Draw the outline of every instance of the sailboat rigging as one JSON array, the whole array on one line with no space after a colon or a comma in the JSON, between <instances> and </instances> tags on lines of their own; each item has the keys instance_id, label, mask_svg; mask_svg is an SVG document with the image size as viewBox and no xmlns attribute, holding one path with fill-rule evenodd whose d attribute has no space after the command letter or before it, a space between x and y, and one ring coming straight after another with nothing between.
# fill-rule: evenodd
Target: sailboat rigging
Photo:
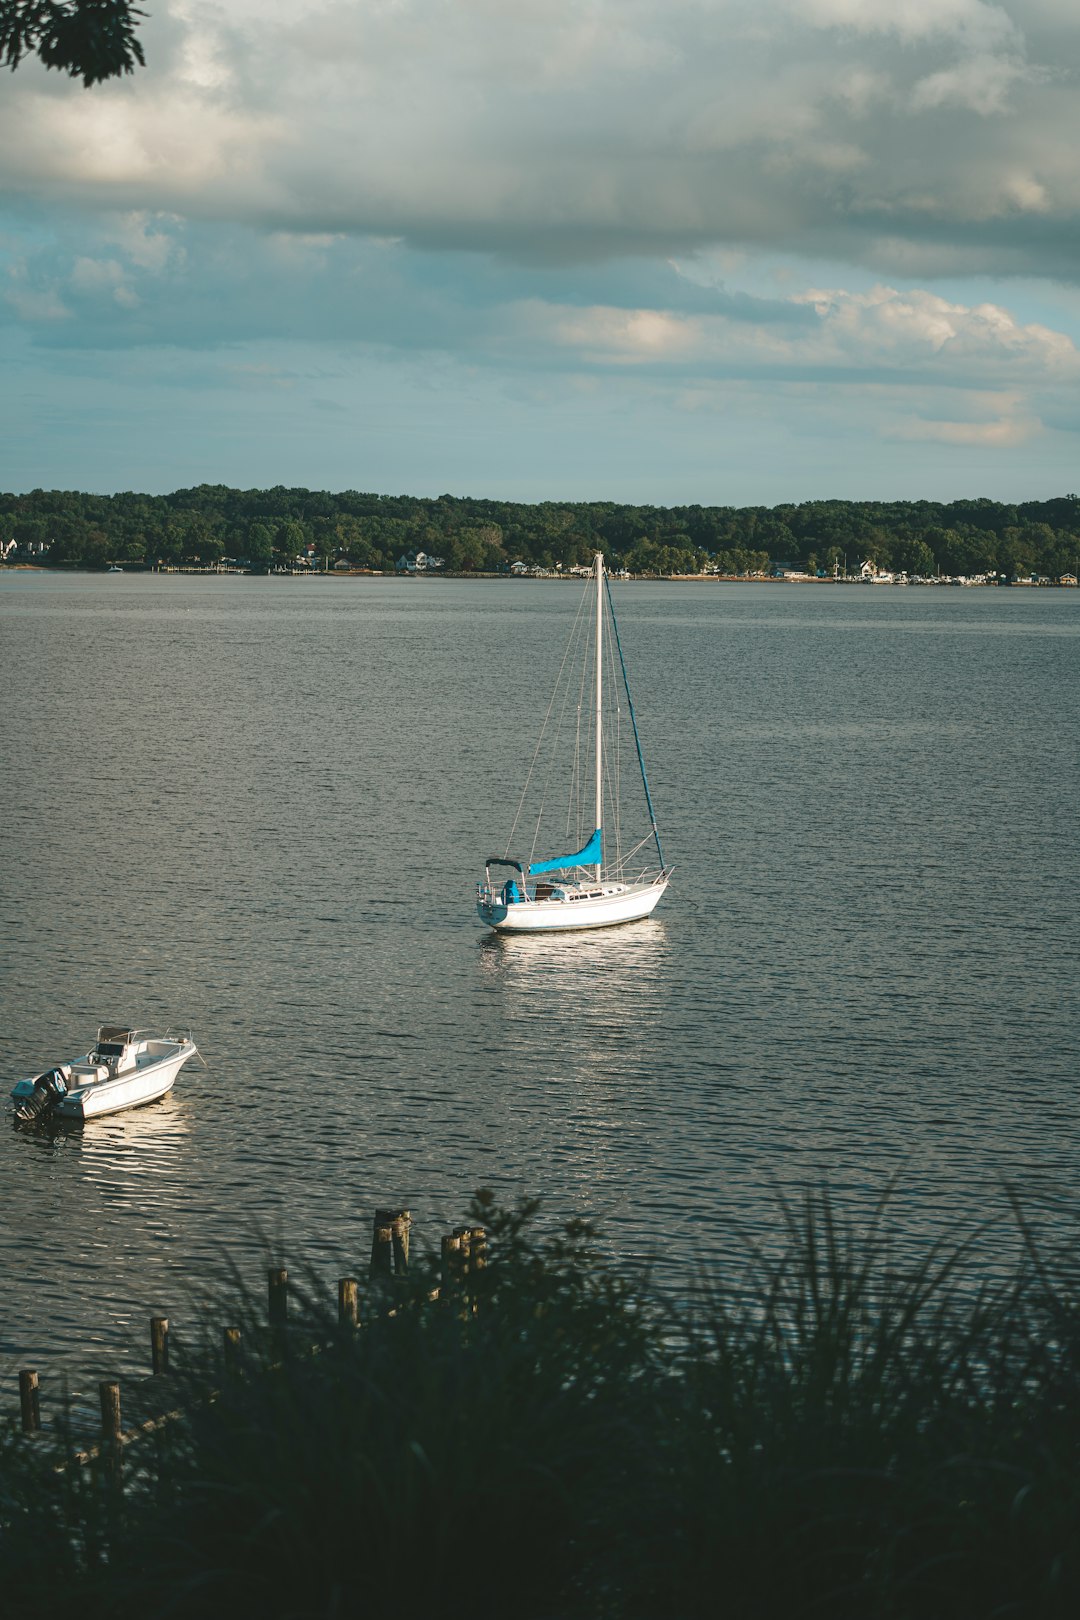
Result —
<instances>
[{"instance_id":1,"label":"sailboat rigging","mask_svg":"<svg viewBox=\"0 0 1080 1620\"><path fill-rule=\"evenodd\" d=\"M586 705L584 673L577 701L578 728L571 768L571 801L565 828L568 843L574 828L573 801L577 789L577 843L590 825L583 818L581 726L583 714L591 721L585 751L592 763L592 827L582 846L571 853L533 860L544 813L542 801L529 860L511 859L509 852L487 860L483 882L477 885L477 911L483 922L500 933L600 928L649 916L669 883L670 869L665 865L619 633L602 554L596 554L594 568L595 613L591 648L592 704ZM610 622L640 770L651 833L624 855L622 848L619 792L622 780L617 748L622 705L616 707L614 743L606 734L611 722L605 723L604 643L605 607ZM648 861L638 869L634 864L649 842L655 845L657 867ZM553 697L532 762L534 767L556 702ZM564 708L568 705L571 688L564 658L562 672ZM515 836L532 773L531 766L510 838ZM605 828L605 787L608 791L611 839ZM493 875L493 868L509 869L511 875L501 880ZM605 859L605 844L614 843L614 859Z\"/></svg>"}]
</instances>

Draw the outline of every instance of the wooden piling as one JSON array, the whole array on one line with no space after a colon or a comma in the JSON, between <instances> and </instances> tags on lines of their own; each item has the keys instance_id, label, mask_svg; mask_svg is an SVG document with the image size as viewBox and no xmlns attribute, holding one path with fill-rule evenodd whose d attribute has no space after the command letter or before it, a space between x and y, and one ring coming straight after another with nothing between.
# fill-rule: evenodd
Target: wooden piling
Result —
<instances>
[{"instance_id":1,"label":"wooden piling","mask_svg":"<svg viewBox=\"0 0 1080 1620\"><path fill-rule=\"evenodd\" d=\"M463 1257L463 1269L467 1277L474 1278L487 1265L487 1232L483 1226L469 1226L460 1229Z\"/></svg>"},{"instance_id":2,"label":"wooden piling","mask_svg":"<svg viewBox=\"0 0 1080 1620\"><path fill-rule=\"evenodd\" d=\"M270 1268L268 1272L268 1317L271 1328L282 1329L287 1325L288 1305L288 1271L284 1268Z\"/></svg>"},{"instance_id":3,"label":"wooden piling","mask_svg":"<svg viewBox=\"0 0 1080 1620\"><path fill-rule=\"evenodd\" d=\"M433 1301L440 1298L456 1312L463 1323L477 1313L481 1291L479 1274L487 1264L487 1230L481 1225L461 1225L441 1238L441 1285L426 1296ZM371 1269L375 1277L403 1277L408 1271L411 1218L409 1209L380 1207L374 1211ZM101 1414L101 1444L76 1457L82 1463L99 1455L119 1472L123 1448L140 1431L150 1432L183 1414L172 1410L135 1426L127 1436L122 1433L120 1383L110 1380L99 1383ZM281 1357L285 1354L288 1317L288 1271L283 1267L268 1268L268 1314L272 1343ZM18 1373L23 1434L37 1434L41 1426L38 1372L25 1368ZM355 1331L361 1324L358 1278L345 1276L338 1281L338 1327ZM169 1374L169 1318L162 1316L150 1318L152 1367L154 1376ZM242 1330L237 1326L223 1327L223 1364L226 1377L241 1372Z\"/></svg>"},{"instance_id":4,"label":"wooden piling","mask_svg":"<svg viewBox=\"0 0 1080 1620\"><path fill-rule=\"evenodd\" d=\"M118 1490L122 1489L122 1434L120 1384L115 1381L102 1381L99 1386L101 1417L101 1439L100 1454L114 1487Z\"/></svg>"},{"instance_id":5,"label":"wooden piling","mask_svg":"<svg viewBox=\"0 0 1080 1620\"><path fill-rule=\"evenodd\" d=\"M349 1328L356 1329L360 1325L359 1308L359 1284L356 1278L346 1277L338 1280L338 1301L339 1327L343 1329Z\"/></svg>"},{"instance_id":6,"label":"wooden piling","mask_svg":"<svg viewBox=\"0 0 1080 1620\"><path fill-rule=\"evenodd\" d=\"M397 1212L391 1224L395 1275L402 1276L408 1272L411 1213L406 1209Z\"/></svg>"},{"instance_id":7,"label":"wooden piling","mask_svg":"<svg viewBox=\"0 0 1080 1620\"><path fill-rule=\"evenodd\" d=\"M37 1433L40 1429L40 1398L38 1373L34 1370L25 1369L19 1372L19 1382L22 1428L24 1434Z\"/></svg>"},{"instance_id":8,"label":"wooden piling","mask_svg":"<svg viewBox=\"0 0 1080 1620\"><path fill-rule=\"evenodd\" d=\"M393 1273L394 1249L392 1223L382 1219L384 1211L377 1211L374 1219L370 1266L372 1277L389 1276Z\"/></svg>"},{"instance_id":9,"label":"wooden piling","mask_svg":"<svg viewBox=\"0 0 1080 1620\"><path fill-rule=\"evenodd\" d=\"M102 1437L103 1446L118 1446L122 1435L121 1414L120 1383L115 1381L102 1381L99 1385Z\"/></svg>"},{"instance_id":10,"label":"wooden piling","mask_svg":"<svg viewBox=\"0 0 1080 1620\"><path fill-rule=\"evenodd\" d=\"M223 1331L223 1351L225 1372L230 1375L239 1373L241 1349L241 1328L234 1326L226 1326Z\"/></svg>"},{"instance_id":11,"label":"wooden piling","mask_svg":"<svg viewBox=\"0 0 1080 1620\"><path fill-rule=\"evenodd\" d=\"M445 1301L451 1299L459 1292L462 1278L462 1251L460 1234L444 1234L441 1240L441 1281L440 1298Z\"/></svg>"},{"instance_id":12,"label":"wooden piling","mask_svg":"<svg viewBox=\"0 0 1080 1620\"><path fill-rule=\"evenodd\" d=\"M486 1256L487 1234L485 1227L477 1225L463 1225L454 1229L454 1236L459 1240L462 1254L462 1268L466 1273L478 1271L486 1265Z\"/></svg>"},{"instance_id":13,"label":"wooden piling","mask_svg":"<svg viewBox=\"0 0 1080 1620\"><path fill-rule=\"evenodd\" d=\"M377 1266L384 1274L389 1268L382 1252L376 1255L376 1249L385 1247L385 1237L380 1235L389 1225L390 1231L390 1252L393 1262L393 1275L403 1278L408 1270L408 1235L413 1224L413 1218L408 1210L398 1209L377 1209L371 1249L372 1271Z\"/></svg>"},{"instance_id":14,"label":"wooden piling","mask_svg":"<svg viewBox=\"0 0 1080 1620\"><path fill-rule=\"evenodd\" d=\"M169 1319L165 1317L154 1317L150 1321L152 1361L152 1371L154 1375L166 1375L169 1371Z\"/></svg>"},{"instance_id":15,"label":"wooden piling","mask_svg":"<svg viewBox=\"0 0 1080 1620\"><path fill-rule=\"evenodd\" d=\"M393 1236L393 1271L397 1277L404 1277L408 1269L408 1240L413 1223L413 1218L407 1210L398 1210L390 1226Z\"/></svg>"},{"instance_id":16,"label":"wooden piling","mask_svg":"<svg viewBox=\"0 0 1080 1620\"><path fill-rule=\"evenodd\" d=\"M476 1285L477 1274L486 1266L487 1232L483 1226L464 1225L455 1228L452 1239L458 1246L456 1263L458 1278L458 1286L463 1296L466 1313L475 1314L478 1307Z\"/></svg>"}]
</instances>

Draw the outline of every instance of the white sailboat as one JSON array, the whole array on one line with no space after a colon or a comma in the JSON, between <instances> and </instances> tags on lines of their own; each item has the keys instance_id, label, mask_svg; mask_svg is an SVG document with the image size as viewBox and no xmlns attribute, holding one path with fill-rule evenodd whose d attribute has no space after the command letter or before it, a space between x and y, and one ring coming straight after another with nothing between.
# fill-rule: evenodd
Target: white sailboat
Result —
<instances>
[{"instance_id":1,"label":"white sailboat","mask_svg":"<svg viewBox=\"0 0 1080 1620\"><path fill-rule=\"evenodd\" d=\"M502 933L601 928L650 916L669 883L670 871L664 860L602 554L597 554L588 593L595 592L591 656L593 683L591 707L584 702L584 681L576 707L577 724L571 767L571 794L564 831L568 842L575 825L575 794L592 763L592 832L583 846L570 854L527 860L512 859L508 853L487 860L483 882L477 884L477 911L483 923ZM606 733L604 698L605 618L609 618L613 634L606 652L618 657L651 831L638 843L623 853L619 791L621 779L617 744ZM577 842L588 825L579 792L576 803ZM555 703L554 697L532 761L535 767ZM581 770L583 715L592 734L585 737L586 769ZM529 785L528 777L511 836L512 843ZM533 839L533 855L542 824L544 796ZM491 869L509 867L511 875L500 882ZM641 853L648 845L655 845L656 862ZM616 705L615 727L621 731L621 704ZM604 820L615 823L610 838Z\"/></svg>"}]
</instances>

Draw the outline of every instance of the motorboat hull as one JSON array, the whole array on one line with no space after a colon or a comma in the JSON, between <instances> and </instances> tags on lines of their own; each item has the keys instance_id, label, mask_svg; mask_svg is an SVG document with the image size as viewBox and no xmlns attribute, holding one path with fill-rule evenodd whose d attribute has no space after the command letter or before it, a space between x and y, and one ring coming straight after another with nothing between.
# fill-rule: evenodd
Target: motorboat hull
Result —
<instances>
[{"instance_id":1,"label":"motorboat hull","mask_svg":"<svg viewBox=\"0 0 1080 1620\"><path fill-rule=\"evenodd\" d=\"M194 1043L189 1043L188 1049L108 1080L96 1082L62 1099L54 1111L53 1117L72 1120L85 1120L156 1101L171 1090L182 1067L195 1052Z\"/></svg>"},{"instance_id":2,"label":"motorboat hull","mask_svg":"<svg viewBox=\"0 0 1080 1620\"><path fill-rule=\"evenodd\" d=\"M647 884L618 885L600 898L550 899L493 903L480 899L477 906L478 914L485 924L499 932L529 933L603 928L641 919L650 915L667 887L667 877Z\"/></svg>"},{"instance_id":3,"label":"motorboat hull","mask_svg":"<svg viewBox=\"0 0 1080 1620\"><path fill-rule=\"evenodd\" d=\"M49 1099L48 1117L53 1120L79 1122L154 1102L171 1091L182 1066L198 1052L193 1040L186 1038L146 1038L129 1049L131 1053L118 1068L95 1062L92 1055L54 1070L62 1094ZM11 1094L17 1117L26 1120L25 1108L39 1083L31 1079L17 1083Z\"/></svg>"}]
</instances>

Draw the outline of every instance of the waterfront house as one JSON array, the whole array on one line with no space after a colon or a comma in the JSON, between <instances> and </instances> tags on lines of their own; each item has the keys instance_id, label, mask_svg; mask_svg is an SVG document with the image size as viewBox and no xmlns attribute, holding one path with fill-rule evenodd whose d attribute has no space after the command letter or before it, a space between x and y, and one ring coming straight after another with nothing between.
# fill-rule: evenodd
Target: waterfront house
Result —
<instances>
[{"instance_id":1,"label":"waterfront house","mask_svg":"<svg viewBox=\"0 0 1080 1620\"><path fill-rule=\"evenodd\" d=\"M407 552L399 557L394 565L398 572L409 573L422 572L440 569L445 566L445 560L428 554L421 550Z\"/></svg>"}]
</instances>

